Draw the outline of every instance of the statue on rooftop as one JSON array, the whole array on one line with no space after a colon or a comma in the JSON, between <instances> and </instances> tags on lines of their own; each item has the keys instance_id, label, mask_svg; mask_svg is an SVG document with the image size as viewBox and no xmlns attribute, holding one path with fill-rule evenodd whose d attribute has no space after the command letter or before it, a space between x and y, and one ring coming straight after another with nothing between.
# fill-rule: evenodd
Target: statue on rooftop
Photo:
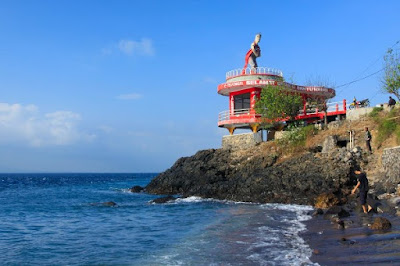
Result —
<instances>
[{"instance_id":1,"label":"statue on rooftop","mask_svg":"<svg viewBox=\"0 0 400 266\"><path fill-rule=\"evenodd\" d=\"M261 50L258 44L260 42L261 38L261 33L258 33L255 37L255 39L251 46L250 50L246 53L245 60L245 64L242 72L245 72L245 68L246 69L248 64L250 64L251 68L253 69L258 67L257 63L256 58L261 56Z\"/></svg>"}]
</instances>

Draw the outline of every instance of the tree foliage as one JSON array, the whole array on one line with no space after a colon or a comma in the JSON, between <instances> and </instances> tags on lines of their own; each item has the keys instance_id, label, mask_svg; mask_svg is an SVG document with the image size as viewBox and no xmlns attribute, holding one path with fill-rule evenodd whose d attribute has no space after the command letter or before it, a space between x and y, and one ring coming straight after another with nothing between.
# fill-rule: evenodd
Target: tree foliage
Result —
<instances>
[{"instance_id":1,"label":"tree foliage","mask_svg":"<svg viewBox=\"0 0 400 266\"><path fill-rule=\"evenodd\" d=\"M303 104L301 96L299 95L288 92L283 86L268 86L263 88L261 93L260 98L256 103L256 112L262 116L266 120L272 123L278 120L286 119L293 120L298 113Z\"/></svg>"},{"instance_id":2,"label":"tree foliage","mask_svg":"<svg viewBox=\"0 0 400 266\"><path fill-rule=\"evenodd\" d=\"M385 66L384 70L385 70L383 81L383 89L385 92L393 94L400 100L400 57L398 52L394 51L391 49L389 49L384 57L385 62Z\"/></svg>"}]
</instances>

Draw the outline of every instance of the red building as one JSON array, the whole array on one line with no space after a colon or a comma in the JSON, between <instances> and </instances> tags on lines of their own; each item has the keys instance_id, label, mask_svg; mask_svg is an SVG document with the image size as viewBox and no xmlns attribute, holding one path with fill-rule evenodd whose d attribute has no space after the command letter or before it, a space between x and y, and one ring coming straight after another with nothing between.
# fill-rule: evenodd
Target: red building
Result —
<instances>
[{"instance_id":1,"label":"red building","mask_svg":"<svg viewBox=\"0 0 400 266\"><path fill-rule=\"evenodd\" d=\"M262 88L268 85L276 86L280 84L284 86L290 91L300 94L303 100L303 106L295 120L304 120L308 122L323 119L325 112L318 110L317 106L312 104L314 102L320 102L335 97L335 90L331 88L319 87L301 86L289 83L284 81L282 71L276 69L261 67L255 69L238 69L230 71L226 73L226 82L218 86L218 93L229 97L229 110L219 113L218 127L228 128L231 136L236 128L246 128L250 129L254 132L258 132L261 122L261 117L255 111L255 102L259 99ZM346 112L346 100L340 103L328 103L327 115L329 120L333 120L338 116L345 116Z\"/></svg>"}]
</instances>

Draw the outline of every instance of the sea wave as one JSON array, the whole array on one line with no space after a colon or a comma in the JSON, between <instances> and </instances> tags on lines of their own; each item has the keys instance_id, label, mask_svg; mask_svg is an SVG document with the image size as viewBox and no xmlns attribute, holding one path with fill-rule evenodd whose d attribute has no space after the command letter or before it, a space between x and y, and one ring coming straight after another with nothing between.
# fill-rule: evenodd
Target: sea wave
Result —
<instances>
[{"instance_id":1,"label":"sea wave","mask_svg":"<svg viewBox=\"0 0 400 266\"><path fill-rule=\"evenodd\" d=\"M204 198L197 196L191 196L187 197L178 198L174 201L169 202L170 204L189 203L194 203L209 202L213 202L225 204L232 204L236 205L240 204L247 205L260 205L259 203L245 202L236 201L228 200L221 200L213 198Z\"/></svg>"},{"instance_id":2,"label":"sea wave","mask_svg":"<svg viewBox=\"0 0 400 266\"><path fill-rule=\"evenodd\" d=\"M215 201L214 199L210 198L204 198L196 196L192 196L183 198L178 198L173 202L176 203L193 203L204 202Z\"/></svg>"},{"instance_id":3,"label":"sea wave","mask_svg":"<svg viewBox=\"0 0 400 266\"><path fill-rule=\"evenodd\" d=\"M282 215L280 222L284 224L284 228L271 225L262 226L258 228L259 233L256 240L247 250L253 253L248 258L254 262L261 265L280 265L284 264L295 265L320 265L311 261L312 251L310 247L299 234L307 229L303 222L310 219L309 211L313 209L311 206L279 204L264 204L259 207L266 210L280 210L294 214L295 215ZM269 252L268 256L259 250L268 248Z\"/></svg>"},{"instance_id":4,"label":"sea wave","mask_svg":"<svg viewBox=\"0 0 400 266\"><path fill-rule=\"evenodd\" d=\"M308 212L312 210L312 206L276 204L253 204L232 202L192 196L178 199L168 205L172 206L181 204L188 205L192 204L193 209L199 203L221 203L221 207L215 221L208 225L201 225L202 229L193 231L181 242L175 244L146 260L144 264L150 261L155 262L159 265L195 265L199 263L203 265L318 265L309 260L313 252L299 234L307 229L303 222L310 219Z\"/></svg>"}]
</instances>

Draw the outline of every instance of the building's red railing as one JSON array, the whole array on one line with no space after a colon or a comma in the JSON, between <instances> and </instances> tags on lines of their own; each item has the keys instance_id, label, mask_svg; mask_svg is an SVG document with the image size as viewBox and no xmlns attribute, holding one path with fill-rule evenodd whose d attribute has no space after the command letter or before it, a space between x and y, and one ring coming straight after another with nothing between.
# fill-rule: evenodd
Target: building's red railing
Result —
<instances>
[{"instance_id":1,"label":"building's red railing","mask_svg":"<svg viewBox=\"0 0 400 266\"><path fill-rule=\"evenodd\" d=\"M228 110L220 112L218 118L218 124L220 125L242 123L252 123L261 121L261 116L256 113L254 109L238 109L234 110ZM317 118L321 119L325 116L325 112L316 108L308 108L304 114L304 110L300 110L298 114L295 118L297 120L302 120L313 119ZM333 102L327 104L327 116L333 116L346 114L347 107L346 104L346 99L341 102Z\"/></svg>"},{"instance_id":2,"label":"building's red railing","mask_svg":"<svg viewBox=\"0 0 400 266\"><path fill-rule=\"evenodd\" d=\"M283 77L283 73L281 70L272 68L262 67L259 67L255 68L245 68L247 69L240 68L229 71L226 74L226 80L236 77L246 75L271 75L276 76Z\"/></svg>"}]
</instances>

